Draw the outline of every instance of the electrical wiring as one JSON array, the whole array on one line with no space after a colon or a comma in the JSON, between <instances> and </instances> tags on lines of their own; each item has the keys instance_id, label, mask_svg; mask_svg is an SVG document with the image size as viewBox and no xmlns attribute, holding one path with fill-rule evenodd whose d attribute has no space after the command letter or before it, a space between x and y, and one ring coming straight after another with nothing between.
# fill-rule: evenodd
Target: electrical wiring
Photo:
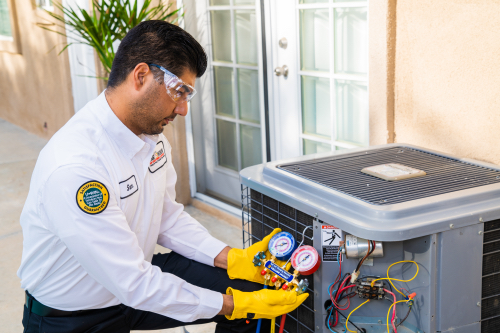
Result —
<instances>
[{"instance_id":1,"label":"electrical wiring","mask_svg":"<svg viewBox=\"0 0 500 333\"><path fill-rule=\"evenodd\" d=\"M330 326L330 320L331 314L333 311L333 306L329 306L331 307L327 308L327 311L331 311L329 312L329 316L326 317L326 325L329 329L331 332L338 333L334 331L333 331ZM359 332L366 333L366 331L364 328L360 328L351 321L349 320L348 322L352 324ZM347 320L347 318L344 314L339 311L337 311L339 314Z\"/></svg>"},{"instance_id":2,"label":"electrical wiring","mask_svg":"<svg viewBox=\"0 0 500 333\"><path fill-rule=\"evenodd\" d=\"M408 311L406 315L396 326L396 328L403 324L403 323L408 317L412 309L412 305L409 305L409 307Z\"/></svg>"},{"instance_id":3,"label":"electrical wiring","mask_svg":"<svg viewBox=\"0 0 500 333\"><path fill-rule=\"evenodd\" d=\"M358 272L362 264L366 259L373 251L371 251L371 248L373 245L369 239L368 242L368 247L367 252L363 258L358 262L355 272Z\"/></svg>"},{"instance_id":4,"label":"electrical wiring","mask_svg":"<svg viewBox=\"0 0 500 333\"><path fill-rule=\"evenodd\" d=\"M346 273L342 279L333 283L329 286L330 298L332 302L332 305L335 309L335 320L331 326L335 327L338 323L338 316L339 310L347 310L350 305L350 300L356 293L350 293L346 295L343 294L345 291L353 287L352 285L347 288L343 287L350 278L350 274ZM347 298L347 302L345 304L341 305L338 304L343 298ZM339 286L337 290L332 290L338 282ZM341 283L338 281L342 281Z\"/></svg>"},{"instance_id":5,"label":"electrical wiring","mask_svg":"<svg viewBox=\"0 0 500 333\"><path fill-rule=\"evenodd\" d=\"M350 331L348 332L356 333L356 331L354 331L350 329L349 329L348 325L349 319L352 314L353 313L362 306L367 303L371 301L370 300L369 298L368 300L361 304L353 310L351 311L347 317L346 324L345 323L346 330Z\"/></svg>"},{"instance_id":6,"label":"electrical wiring","mask_svg":"<svg viewBox=\"0 0 500 333\"><path fill-rule=\"evenodd\" d=\"M396 314L396 305L395 307L396 301L396 297L394 293L384 288L383 290L388 293L392 295L393 297L394 302L393 303L394 307L393 310L393 314L391 319L391 323L394 330L396 333L396 327L394 322ZM392 308L392 305L391 306Z\"/></svg>"},{"instance_id":7,"label":"electrical wiring","mask_svg":"<svg viewBox=\"0 0 500 333\"><path fill-rule=\"evenodd\" d=\"M405 260L403 261L395 262L388 267L387 274L387 278L380 278L376 279L371 282L371 286L373 286L375 281L384 280L388 280L394 289L406 298L407 296L405 295L400 291L393 285L392 281L407 282L409 282L413 280L417 276L419 271L419 267L417 263L414 261L409 260ZM406 263L404 262L413 263L416 265L417 270L415 274L411 279L407 280L403 280L389 277L389 271L391 267L397 264L402 263Z\"/></svg>"},{"instance_id":8,"label":"electrical wiring","mask_svg":"<svg viewBox=\"0 0 500 333\"><path fill-rule=\"evenodd\" d=\"M395 304L403 302L407 302L407 300L399 300L401 301L397 301L392 304L391 305L389 308L387 315L387 332L390 333L389 320L390 311L393 306L395 306ZM394 329L394 333L397 333L397 331L395 327Z\"/></svg>"}]
</instances>

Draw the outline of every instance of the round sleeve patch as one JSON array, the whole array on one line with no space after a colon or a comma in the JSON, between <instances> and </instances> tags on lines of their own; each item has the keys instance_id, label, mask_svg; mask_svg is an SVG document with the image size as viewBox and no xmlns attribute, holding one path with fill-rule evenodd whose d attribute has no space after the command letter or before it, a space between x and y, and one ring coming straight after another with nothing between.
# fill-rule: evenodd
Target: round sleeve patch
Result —
<instances>
[{"instance_id":1,"label":"round sleeve patch","mask_svg":"<svg viewBox=\"0 0 500 333\"><path fill-rule=\"evenodd\" d=\"M77 204L82 211L88 214L96 214L100 213L105 210L108 204L109 200L109 193L105 185L97 181L90 181L85 183L78 189L76 197Z\"/></svg>"}]
</instances>

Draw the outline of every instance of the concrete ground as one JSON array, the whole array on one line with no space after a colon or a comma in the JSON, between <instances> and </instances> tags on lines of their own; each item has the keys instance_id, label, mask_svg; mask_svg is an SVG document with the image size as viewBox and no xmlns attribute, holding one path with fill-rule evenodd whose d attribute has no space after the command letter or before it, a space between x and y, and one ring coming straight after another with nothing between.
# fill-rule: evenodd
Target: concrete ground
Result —
<instances>
[{"instance_id":1,"label":"concrete ground","mask_svg":"<svg viewBox=\"0 0 500 333\"><path fill-rule=\"evenodd\" d=\"M28 193L31 176L38 154L47 141L39 138L5 121L0 118L0 320L2 332L22 332L22 312L24 301L24 292L20 287L20 281L16 274L21 261L23 237L19 222L19 217ZM198 220L209 230L211 234L233 247L242 247L242 236L241 229L215 217L207 214L192 206L187 206L186 211ZM191 333L213 333L215 328L215 324L205 324L203 325L188 326L186 330ZM181 327L173 329L157 331L155 332L184 333L186 329ZM157 252L167 252L167 249L157 246Z\"/></svg>"}]
</instances>

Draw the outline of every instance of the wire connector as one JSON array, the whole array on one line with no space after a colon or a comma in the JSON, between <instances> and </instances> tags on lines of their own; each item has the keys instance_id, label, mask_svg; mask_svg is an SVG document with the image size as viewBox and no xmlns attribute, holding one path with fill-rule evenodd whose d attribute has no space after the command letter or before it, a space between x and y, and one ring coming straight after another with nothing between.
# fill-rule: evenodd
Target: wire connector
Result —
<instances>
[{"instance_id":1,"label":"wire connector","mask_svg":"<svg viewBox=\"0 0 500 333\"><path fill-rule=\"evenodd\" d=\"M359 269L357 272L355 269L351 275L350 283L353 284L356 282L360 273Z\"/></svg>"}]
</instances>

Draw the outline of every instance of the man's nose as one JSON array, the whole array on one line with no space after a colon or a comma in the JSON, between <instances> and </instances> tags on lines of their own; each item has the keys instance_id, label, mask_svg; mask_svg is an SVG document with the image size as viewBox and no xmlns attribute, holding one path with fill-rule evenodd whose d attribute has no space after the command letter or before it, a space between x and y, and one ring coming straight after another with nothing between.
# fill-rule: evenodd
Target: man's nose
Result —
<instances>
[{"instance_id":1,"label":"man's nose","mask_svg":"<svg viewBox=\"0 0 500 333\"><path fill-rule=\"evenodd\" d=\"M186 116L188 112L188 106L186 101L179 103L174 110L174 113L182 116Z\"/></svg>"}]
</instances>

